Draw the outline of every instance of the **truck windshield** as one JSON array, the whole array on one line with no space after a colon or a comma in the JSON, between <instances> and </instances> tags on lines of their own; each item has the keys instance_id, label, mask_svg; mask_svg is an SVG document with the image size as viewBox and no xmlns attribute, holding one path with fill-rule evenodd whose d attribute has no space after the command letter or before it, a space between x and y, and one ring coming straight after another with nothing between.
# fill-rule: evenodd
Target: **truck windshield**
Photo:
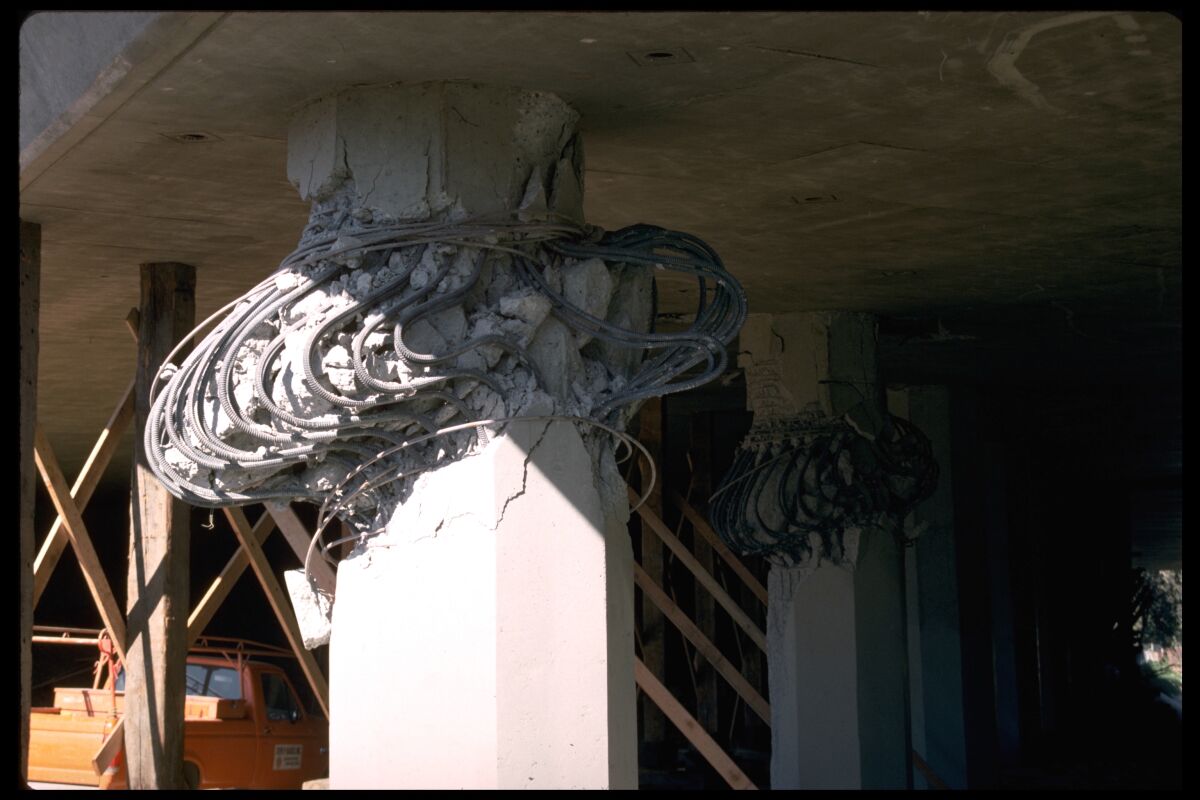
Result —
<instances>
[{"instance_id":1,"label":"truck windshield","mask_svg":"<svg viewBox=\"0 0 1200 800\"><path fill-rule=\"evenodd\" d=\"M227 699L241 699L243 694L238 670L232 668L194 664L188 664L186 676L187 694L192 695L209 696Z\"/></svg>"},{"instance_id":2,"label":"truck windshield","mask_svg":"<svg viewBox=\"0 0 1200 800\"><path fill-rule=\"evenodd\" d=\"M194 696L208 696L226 699L242 699L242 688L238 671L232 668L189 663L186 667L186 694ZM116 691L124 691L125 674L122 669L117 678L115 687Z\"/></svg>"}]
</instances>

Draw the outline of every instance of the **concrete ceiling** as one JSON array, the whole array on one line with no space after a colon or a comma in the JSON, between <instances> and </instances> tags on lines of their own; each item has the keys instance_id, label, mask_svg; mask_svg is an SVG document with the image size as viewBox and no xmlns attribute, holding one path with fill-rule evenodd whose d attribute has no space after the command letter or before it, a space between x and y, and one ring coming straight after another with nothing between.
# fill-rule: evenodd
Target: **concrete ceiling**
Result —
<instances>
[{"instance_id":1,"label":"concrete ceiling","mask_svg":"<svg viewBox=\"0 0 1200 800\"><path fill-rule=\"evenodd\" d=\"M171 260L196 264L200 318L267 275L294 246L308 211L286 179L286 130L292 115L309 100L348 84L458 79L550 90L578 108L585 137L588 219L609 229L644 221L697 234L712 244L748 290L751 311L846 309L882 314L885 366L897 381L1068 376L1100 383L1132 375L1177 381L1181 316L1181 23L1169 15L1149 13L389 13L166 13L120 41L114 60L40 138L46 93L22 92L21 216L43 225L40 415L68 471L77 468L133 369L133 344L121 321L138 300L138 263ZM56 64L30 35L22 41L23 86L55 81ZM663 286L664 313L686 313L684 287ZM211 140L184 144L172 134L205 133Z\"/></svg>"}]
</instances>

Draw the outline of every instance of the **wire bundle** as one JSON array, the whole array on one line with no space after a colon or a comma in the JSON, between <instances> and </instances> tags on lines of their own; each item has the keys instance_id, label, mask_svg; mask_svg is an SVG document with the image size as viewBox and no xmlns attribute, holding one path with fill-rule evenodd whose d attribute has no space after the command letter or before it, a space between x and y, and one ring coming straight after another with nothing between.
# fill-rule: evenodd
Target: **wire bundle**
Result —
<instances>
[{"instance_id":1,"label":"wire bundle","mask_svg":"<svg viewBox=\"0 0 1200 800\"><path fill-rule=\"evenodd\" d=\"M233 308L176 368L169 357L160 371L144 441L149 466L174 495L194 505L210 507L283 499L324 503L337 488L342 514L396 502L399 480L463 455L487 441L486 425L548 409L613 431L623 425L621 410L643 398L691 389L714 378L726 368L726 350L747 314L744 293L713 250L695 237L641 224L613 232L569 223L518 219L376 225L367 214L334 208L315 213L298 246L267 279L205 321L197 331ZM610 271L657 268L683 273L696 280L700 292L695 322L685 331L667 333L639 330L591 314L564 296L563 273L596 258ZM646 355L627 371L604 362L594 347L583 360L599 389L584 403L548 397L540 371L527 349L539 321L496 316L497 299L507 291L507 299L533 298L577 335ZM458 320L458 332L440 337L437 323Z\"/></svg>"},{"instance_id":2,"label":"wire bundle","mask_svg":"<svg viewBox=\"0 0 1200 800\"><path fill-rule=\"evenodd\" d=\"M909 509L934 491L938 469L928 440L914 425L894 416L878 438L870 441L842 419L803 415L756 425L740 445L733 464L710 502L711 523L724 541L738 553L761 555L781 566L815 565L823 559L839 563L853 562L857 543L846 538L849 532L889 526L901 521Z\"/></svg>"}]
</instances>

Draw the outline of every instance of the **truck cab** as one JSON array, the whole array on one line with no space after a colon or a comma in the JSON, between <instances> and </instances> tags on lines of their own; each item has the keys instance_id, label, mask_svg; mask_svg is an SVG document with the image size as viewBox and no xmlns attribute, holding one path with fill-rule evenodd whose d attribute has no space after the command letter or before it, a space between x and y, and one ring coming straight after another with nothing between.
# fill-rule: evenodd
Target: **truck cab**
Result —
<instances>
[{"instance_id":1,"label":"truck cab","mask_svg":"<svg viewBox=\"0 0 1200 800\"><path fill-rule=\"evenodd\" d=\"M199 647L187 658L184 741L185 778L193 788L300 788L303 782L328 775L328 721L305 708L285 671L277 665L250 657L255 650L248 648ZM29 768L29 780L123 788L128 787L124 759L119 755L102 782L91 761L124 711L124 673L120 670L109 687L88 689L55 688L55 707L32 709ZM265 655L291 655L273 647Z\"/></svg>"}]
</instances>

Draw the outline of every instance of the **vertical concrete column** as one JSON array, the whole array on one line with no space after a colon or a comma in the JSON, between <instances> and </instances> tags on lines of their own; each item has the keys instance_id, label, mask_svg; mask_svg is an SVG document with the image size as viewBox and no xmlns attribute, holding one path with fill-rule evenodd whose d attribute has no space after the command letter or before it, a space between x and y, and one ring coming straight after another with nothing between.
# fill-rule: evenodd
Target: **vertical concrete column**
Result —
<instances>
[{"instance_id":1,"label":"vertical concrete column","mask_svg":"<svg viewBox=\"0 0 1200 800\"><path fill-rule=\"evenodd\" d=\"M189 601L189 509L151 474L142 439L150 409L150 392L158 369L175 345L194 328L196 267L178 263L141 264L141 292L135 413L135 447L131 483L131 529L128 572L125 707L125 759L131 788L185 788L183 770L183 730Z\"/></svg>"},{"instance_id":2,"label":"vertical concrete column","mask_svg":"<svg viewBox=\"0 0 1200 800\"><path fill-rule=\"evenodd\" d=\"M954 465L952 461L950 430L950 392L945 386L915 386L887 393L891 412L912 422L928 436L940 471L936 490L911 513L919 535L913 547L906 549L906 573L911 682L913 746L935 773L949 788L967 789L967 759L965 741L961 624L954 518ZM924 778L914 773L914 786L927 789Z\"/></svg>"},{"instance_id":3,"label":"vertical concrete column","mask_svg":"<svg viewBox=\"0 0 1200 800\"><path fill-rule=\"evenodd\" d=\"M19 697L20 703L19 736L19 785L24 785L27 777L32 658L31 649L33 602L34 521L36 478L33 453L34 430L36 419L40 277L41 230L39 224L20 221L19 290L19 455L20 459L19 484Z\"/></svg>"},{"instance_id":4,"label":"vertical concrete column","mask_svg":"<svg viewBox=\"0 0 1200 800\"><path fill-rule=\"evenodd\" d=\"M867 530L860 541L854 569L824 561L811 572L772 566L768 581L768 656L772 713L772 788L905 788L909 783L908 687L902 557L894 537ZM746 369L749 403L757 422L794 415L814 406L827 416L848 415L855 427L871 436L880 430L883 418L883 393L878 380L875 320L869 315L849 313L800 313L781 315L751 315L742 333L740 362Z\"/></svg>"},{"instance_id":5,"label":"vertical concrete column","mask_svg":"<svg viewBox=\"0 0 1200 800\"><path fill-rule=\"evenodd\" d=\"M636 788L637 747L633 654L632 548L627 531L628 505L609 441L569 422L515 421L477 454L421 474L386 527L339 564L330 646L330 788ZM488 218L534 207L582 220L581 153L575 133L576 113L551 94L458 83L348 90L309 106L294 123L289 144L289 173L304 195L322 203L339 197L350 212L405 221ZM577 380L571 332L549 318L529 348L555 398L542 408L524 406L523 416L551 413Z\"/></svg>"}]
</instances>

